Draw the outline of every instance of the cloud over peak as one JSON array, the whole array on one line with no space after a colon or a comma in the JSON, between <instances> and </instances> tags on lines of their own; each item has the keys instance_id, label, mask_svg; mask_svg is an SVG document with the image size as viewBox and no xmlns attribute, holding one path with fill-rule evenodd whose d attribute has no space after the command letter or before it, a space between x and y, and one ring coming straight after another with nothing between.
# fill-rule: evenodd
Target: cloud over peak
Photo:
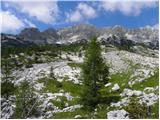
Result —
<instances>
[{"instance_id":1,"label":"cloud over peak","mask_svg":"<svg viewBox=\"0 0 160 120\"><path fill-rule=\"evenodd\" d=\"M30 21L26 19L22 20L18 18L18 17L9 11L0 11L0 16L2 17L1 21L1 25L0 32L1 32L16 33L17 31L24 28L25 27L36 27L36 25L35 25Z\"/></svg>"},{"instance_id":2,"label":"cloud over peak","mask_svg":"<svg viewBox=\"0 0 160 120\"><path fill-rule=\"evenodd\" d=\"M78 22L89 19L94 18L97 16L96 11L94 8L85 3L79 3L77 7L76 6L76 10L68 13L66 13L66 21L69 22Z\"/></svg>"},{"instance_id":3,"label":"cloud over peak","mask_svg":"<svg viewBox=\"0 0 160 120\"><path fill-rule=\"evenodd\" d=\"M1 30L0 31L3 32L9 32L7 31L12 32L13 32L22 28L25 26L23 22L16 17L15 15L8 11L1 11L0 14L1 17L2 15L2 19L1 24L2 22L1 26Z\"/></svg>"}]
</instances>

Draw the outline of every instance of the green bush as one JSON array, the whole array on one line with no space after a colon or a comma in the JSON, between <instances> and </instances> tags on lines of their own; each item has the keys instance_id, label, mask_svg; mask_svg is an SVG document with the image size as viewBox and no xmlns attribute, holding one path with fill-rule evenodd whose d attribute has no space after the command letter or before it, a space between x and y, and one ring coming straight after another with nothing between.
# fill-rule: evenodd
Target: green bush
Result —
<instances>
[{"instance_id":1,"label":"green bush","mask_svg":"<svg viewBox=\"0 0 160 120\"><path fill-rule=\"evenodd\" d=\"M12 82L4 81L6 82L1 83L1 95L6 98L8 99L9 96L14 94L16 89L16 88Z\"/></svg>"},{"instance_id":2,"label":"green bush","mask_svg":"<svg viewBox=\"0 0 160 120\"><path fill-rule=\"evenodd\" d=\"M131 98L128 106L124 107L124 108L129 114L129 118L134 119L143 119L147 118L148 114L149 111L147 110L149 110L146 104L144 103L140 104L139 101L139 99L134 97L132 98Z\"/></svg>"}]
</instances>

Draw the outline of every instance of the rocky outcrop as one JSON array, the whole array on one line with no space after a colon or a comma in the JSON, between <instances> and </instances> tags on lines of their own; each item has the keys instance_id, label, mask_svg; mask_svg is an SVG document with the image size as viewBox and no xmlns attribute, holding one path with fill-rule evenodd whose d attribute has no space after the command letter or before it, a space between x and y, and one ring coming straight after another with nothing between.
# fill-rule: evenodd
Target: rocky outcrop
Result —
<instances>
[{"instance_id":1,"label":"rocky outcrop","mask_svg":"<svg viewBox=\"0 0 160 120\"><path fill-rule=\"evenodd\" d=\"M22 30L19 35L22 39L27 40L36 40L43 39L42 35L41 37L41 32L36 28L26 28Z\"/></svg>"},{"instance_id":2,"label":"rocky outcrop","mask_svg":"<svg viewBox=\"0 0 160 120\"><path fill-rule=\"evenodd\" d=\"M48 44L52 44L59 40L59 35L58 35L56 30L52 28L49 28L47 29L41 33L43 37L44 37L46 41L44 41Z\"/></svg>"},{"instance_id":3,"label":"rocky outcrop","mask_svg":"<svg viewBox=\"0 0 160 120\"><path fill-rule=\"evenodd\" d=\"M1 36L1 44L2 48L8 47L19 46L28 46L32 44L34 44L30 41L26 41L20 40L22 39L18 36L17 35L5 34L2 33Z\"/></svg>"},{"instance_id":4,"label":"rocky outcrop","mask_svg":"<svg viewBox=\"0 0 160 120\"><path fill-rule=\"evenodd\" d=\"M129 113L127 112L123 109L121 110L114 110L107 113L107 119L129 119Z\"/></svg>"},{"instance_id":5,"label":"rocky outcrop","mask_svg":"<svg viewBox=\"0 0 160 120\"><path fill-rule=\"evenodd\" d=\"M36 28L24 28L26 29L22 30L20 34L19 33L20 38L26 41L31 41L36 44L51 44L55 43L55 40L56 42L59 38L59 37L56 31L57 30L55 30L52 28L50 28L42 32L41 32Z\"/></svg>"}]
</instances>

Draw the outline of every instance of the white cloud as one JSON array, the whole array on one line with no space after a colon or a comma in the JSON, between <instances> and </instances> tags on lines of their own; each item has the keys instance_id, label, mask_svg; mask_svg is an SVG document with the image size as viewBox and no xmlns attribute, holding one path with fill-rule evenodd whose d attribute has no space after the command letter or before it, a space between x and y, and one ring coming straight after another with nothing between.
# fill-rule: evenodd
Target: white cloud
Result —
<instances>
[{"instance_id":1,"label":"white cloud","mask_svg":"<svg viewBox=\"0 0 160 120\"><path fill-rule=\"evenodd\" d=\"M77 7L76 6L76 10L69 13L66 13L66 19L67 17L66 21L69 22L79 22L83 20L94 18L97 16L95 9L87 4L83 3L79 3Z\"/></svg>"},{"instance_id":2,"label":"white cloud","mask_svg":"<svg viewBox=\"0 0 160 120\"><path fill-rule=\"evenodd\" d=\"M120 1L114 0L116 1L102 1L100 5L100 7L104 9L106 11L112 12L119 11L125 15L129 16L133 16L131 15L135 16L139 15L144 8L149 8L156 7L158 3L155 1L122 1L124 2Z\"/></svg>"},{"instance_id":3,"label":"white cloud","mask_svg":"<svg viewBox=\"0 0 160 120\"><path fill-rule=\"evenodd\" d=\"M11 12L7 11L2 11L1 10L0 15L2 19L0 20L2 20L1 23L1 27L0 32L13 32L14 33L18 30L26 26L25 25L25 24L13 14Z\"/></svg>"},{"instance_id":4,"label":"white cloud","mask_svg":"<svg viewBox=\"0 0 160 120\"><path fill-rule=\"evenodd\" d=\"M27 14L27 15L36 19L39 21L40 21L46 24L51 24L56 21L57 18L59 13L59 9L56 1L47 0L47 1L42 0L40 1L18 1L6 2L7 6L16 8L17 11L20 12Z\"/></svg>"},{"instance_id":5,"label":"white cloud","mask_svg":"<svg viewBox=\"0 0 160 120\"><path fill-rule=\"evenodd\" d=\"M26 19L22 20L20 19L15 15L9 11L0 11L1 21L0 32L9 33L15 33L20 30L26 27L36 27L36 25L35 25L30 21Z\"/></svg>"},{"instance_id":6,"label":"white cloud","mask_svg":"<svg viewBox=\"0 0 160 120\"><path fill-rule=\"evenodd\" d=\"M96 11L90 6L84 3L80 3L77 8L78 8L79 12L80 10L81 12L84 16L88 18L92 18L96 17Z\"/></svg>"},{"instance_id":7,"label":"white cloud","mask_svg":"<svg viewBox=\"0 0 160 120\"><path fill-rule=\"evenodd\" d=\"M30 21L26 19L24 19L24 24L25 22L26 26L31 27L35 27L36 29L36 25L34 24Z\"/></svg>"},{"instance_id":8,"label":"white cloud","mask_svg":"<svg viewBox=\"0 0 160 120\"><path fill-rule=\"evenodd\" d=\"M83 17L82 16L79 11L76 11L74 12L70 14L71 13L66 13L67 19L68 21L73 22L77 22L81 21Z\"/></svg>"}]
</instances>

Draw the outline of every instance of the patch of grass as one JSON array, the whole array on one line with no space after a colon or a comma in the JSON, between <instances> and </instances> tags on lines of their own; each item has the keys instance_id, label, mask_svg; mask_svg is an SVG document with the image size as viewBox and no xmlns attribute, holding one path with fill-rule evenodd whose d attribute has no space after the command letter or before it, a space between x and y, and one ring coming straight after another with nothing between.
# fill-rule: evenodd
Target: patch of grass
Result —
<instances>
[{"instance_id":1,"label":"patch of grass","mask_svg":"<svg viewBox=\"0 0 160 120\"><path fill-rule=\"evenodd\" d=\"M83 108L76 109L76 110L72 112L68 112L56 113L53 118L54 119L75 119L73 118L77 115L81 115L82 116L81 119L106 119L107 117L107 112L108 112L115 109L115 107L109 107L108 105L104 104L98 104L95 109L98 109L95 111L96 110L91 111L87 109Z\"/></svg>"},{"instance_id":2,"label":"patch of grass","mask_svg":"<svg viewBox=\"0 0 160 120\"><path fill-rule=\"evenodd\" d=\"M126 71L121 73L118 73L111 75L111 79L108 81L111 82L114 84L116 84L116 83L120 86L121 90L127 87L128 86L128 82L130 77L132 74L132 69L131 71L130 69Z\"/></svg>"},{"instance_id":3,"label":"patch of grass","mask_svg":"<svg viewBox=\"0 0 160 120\"><path fill-rule=\"evenodd\" d=\"M65 80L61 82L59 82L55 79L47 78L41 78L43 79L39 79L38 82L40 83L44 83L45 87L44 88L44 92L53 92L51 93L59 92L60 89L62 89L66 92L72 93L70 94L73 96L79 96L83 88L83 86L78 84L75 84L71 81L67 81Z\"/></svg>"},{"instance_id":4,"label":"patch of grass","mask_svg":"<svg viewBox=\"0 0 160 120\"><path fill-rule=\"evenodd\" d=\"M147 87L154 87L158 85L159 83L159 70L156 70L153 76L150 77L144 80L141 84L139 83L135 84L132 86L133 88L138 90L142 90Z\"/></svg>"},{"instance_id":5,"label":"patch of grass","mask_svg":"<svg viewBox=\"0 0 160 120\"><path fill-rule=\"evenodd\" d=\"M146 44L142 43L139 43L140 47L141 46L140 50L144 50L142 51L147 50L147 48L148 48Z\"/></svg>"},{"instance_id":6,"label":"patch of grass","mask_svg":"<svg viewBox=\"0 0 160 120\"><path fill-rule=\"evenodd\" d=\"M55 119L75 119L73 118L77 115L81 115L82 117L80 118L85 119L93 119L91 118L98 119L105 119L107 118L107 114L105 114L111 110L116 109L112 107L108 108L108 105L102 104L98 104L97 108L96 106L97 111L91 111L87 109L83 108L76 109L76 110L72 112L68 112L56 113L54 117L52 118Z\"/></svg>"},{"instance_id":7,"label":"patch of grass","mask_svg":"<svg viewBox=\"0 0 160 120\"><path fill-rule=\"evenodd\" d=\"M107 117L107 112L117 109L114 107L110 107L109 105L105 104L99 104L96 106L97 112L96 111L97 114L95 116L96 119L106 119Z\"/></svg>"},{"instance_id":8,"label":"patch of grass","mask_svg":"<svg viewBox=\"0 0 160 120\"><path fill-rule=\"evenodd\" d=\"M54 119L75 119L73 118L77 115L81 115L83 119L84 117L85 119L90 118L89 114L91 114L91 112L81 108L78 109L74 110L76 111L70 112L66 112L56 113L53 118Z\"/></svg>"},{"instance_id":9,"label":"patch of grass","mask_svg":"<svg viewBox=\"0 0 160 120\"><path fill-rule=\"evenodd\" d=\"M102 119L106 119L107 117L107 113L106 115L107 111L107 106L103 104L102 104L98 106L101 106L101 108L97 108L97 112L96 113L98 114L94 115L97 117L95 118Z\"/></svg>"},{"instance_id":10,"label":"patch of grass","mask_svg":"<svg viewBox=\"0 0 160 120\"><path fill-rule=\"evenodd\" d=\"M124 88L129 88L128 82L129 82L131 76L135 70L139 68L139 64L135 64L130 60L124 60L130 67L125 71L119 72L111 75L111 79L108 81L114 84L118 83L122 91Z\"/></svg>"},{"instance_id":11,"label":"patch of grass","mask_svg":"<svg viewBox=\"0 0 160 120\"><path fill-rule=\"evenodd\" d=\"M81 63L69 62L68 65L73 68L79 67L80 69L82 66L82 64Z\"/></svg>"},{"instance_id":12,"label":"patch of grass","mask_svg":"<svg viewBox=\"0 0 160 120\"><path fill-rule=\"evenodd\" d=\"M158 119L159 117L159 102L155 103L152 107L152 115L146 119Z\"/></svg>"},{"instance_id":13,"label":"patch of grass","mask_svg":"<svg viewBox=\"0 0 160 120\"><path fill-rule=\"evenodd\" d=\"M123 45L116 45L116 47L120 50L127 50L125 51L133 52L132 47L134 46L130 44L130 45L125 44Z\"/></svg>"},{"instance_id":14,"label":"patch of grass","mask_svg":"<svg viewBox=\"0 0 160 120\"><path fill-rule=\"evenodd\" d=\"M79 96L83 88L83 86L78 84L75 84L71 81L65 81L65 79L62 83L63 88L66 92L70 92L71 94L71 95L75 96Z\"/></svg>"},{"instance_id":15,"label":"patch of grass","mask_svg":"<svg viewBox=\"0 0 160 120\"><path fill-rule=\"evenodd\" d=\"M55 100L51 100L49 101L53 103L53 105L54 105L61 109L63 109L65 107L65 103L67 103L67 98L64 96L59 96L58 99L59 97L60 101Z\"/></svg>"},{"instance_id":16,"label":"patch of grass","mask_svg":"<svg viewBox=\"0 0 160 120\"><path fill-rule=\"evenodd\" d=\"M102 97L100 98L100 102L99 103L106 105L108 105L112 102L118 102L120 99L120 95L119 94L115 94L111 93L113 94L108 94L108 96Z\"/></svg>"},{"instance_id":17,"label":"patch of grass","mask_svg":"<svg viewBox=\"0 0 160 120\"><path fill-rule=\"evenodd\" d=\"M104 87L99 90L99 91L101 95L101 97L105 97L103 98L108 97L114 97L112 96L116 97L119 97L120 91L113 91L111 90L113 86L111 86L105 87L104 85Z\"/></svg>"},{"instance_id":18,"label":"patch of grass","mask_svg":"<svg viewBox=\"0 0 160 120\"><path fill-rule=\"evenodd\" d=\"M70 101L68 101L68 105L71 106L78 104L79 104L79 97L75 97Z\"/></svg>"},{"instance_id":19,"label":"patch of grass","mask_svg":"<svg viewBox=\"0 0 160 120\"><path fill-rule=\"evenodd\" d=\"M43 90L45 92L53 92L51 93L60 92L58 91L62 88L62 84L56 80L55 79L43 78L41 79L39 79L38 82L41 83L43 82L45 86Z\"/></svg>"},{"instance_id":20,"label":"patch of grass","mask_svg":"<svg viewBox=\"0 0 160 120\"><path fill-rule=\"evenodd\" d=\"M65 108L65 104L68 103L68 106L72 106L78 104L79 104L79 98L76 98L76 97L69 101L67 99L65 96L59 96L58 99L59 97L60 101L54 100L50 100L53 104L61 109Z\"/></svg>"}]
</instances>

